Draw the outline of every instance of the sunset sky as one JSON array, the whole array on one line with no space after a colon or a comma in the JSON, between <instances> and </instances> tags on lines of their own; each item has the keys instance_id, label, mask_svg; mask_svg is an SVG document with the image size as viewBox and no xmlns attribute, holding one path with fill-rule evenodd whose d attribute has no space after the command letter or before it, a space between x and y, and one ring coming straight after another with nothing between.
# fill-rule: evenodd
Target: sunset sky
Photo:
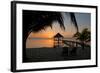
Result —
<instances>
[{"instance_id":1,"label":"sunset sky","mask_svg":"<svg viewBox=\"0 0 100 73\"><path fill-rule=\"evenodd\" d=\"M72 37L76 32L76 30L74 26L71 22L69 14L66 15L64 12L62 14L64 18L65 31L61 29L58 23L56 22L51 23L53 24L52 30L51 27L48 27L44 30L40 31L36 33L34 33L32 32L29 36L27 40L26 44L26 48L39 47L39 43L40 43L40 47L46 46L44 47L48 46L46 47L51 46L53 45L53 40L45 41L41 41L43 40L36 41L36 39L37 38L53 38L53 36L57 34L58 33L59 33L65 37L63 38L72 38ZM75 13L75 15L77 22L79 30L80 33L84 28L89 28L87 29L91 30L91 15L88 13ZM29 38L31 38L35 39L35 40L30 40Z\"/></svg>"},{"instance_id":2,"label":"sunset sky","mask_svg":"<svg viewBox=\"0 0 100 73\"><path fill-rule=\"evenodd\" d=\"M58 23L57 22L53 22L53 26L52 30L51 27L46 28L46 29L36 33L31 33L29 36L29 37L34 38L51 38L57 33L61 33L65 38L69 38L73 36L73 35L76 31L76 30L73 24L71 23L69 15L65 15L65 13L62 13L62 14L64 18L65 31L61 29ZM79 29L79 33L80 32L85 28L88 28L90 31L90 18L91 18L89 13L75 13L75 15Z\"/></svg>"}]
</instances>

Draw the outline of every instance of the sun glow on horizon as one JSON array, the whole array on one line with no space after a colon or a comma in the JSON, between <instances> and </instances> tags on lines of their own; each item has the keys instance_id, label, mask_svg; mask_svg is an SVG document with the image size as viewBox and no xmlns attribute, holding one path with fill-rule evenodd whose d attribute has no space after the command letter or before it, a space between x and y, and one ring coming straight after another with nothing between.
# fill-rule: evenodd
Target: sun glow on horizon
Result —
<instances>
[{"instance_id":1,"label":"sun glow on horizon","mask_svg":"<svg viewBox=\"0 0 100 73\"><path fill-rule=\"evenodd\" d=\"M51 38L55 35L54 34L53 32L41 32L37 33L30 33L29 37L32 38Z\"/></svg>"}]
</instances>

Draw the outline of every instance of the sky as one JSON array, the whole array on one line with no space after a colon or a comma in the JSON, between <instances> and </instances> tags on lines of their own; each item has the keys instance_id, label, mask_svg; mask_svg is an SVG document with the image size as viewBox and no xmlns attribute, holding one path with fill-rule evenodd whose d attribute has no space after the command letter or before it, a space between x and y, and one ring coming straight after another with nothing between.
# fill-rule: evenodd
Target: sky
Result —
<instances>
[{"instance_id":1,"label":"sky","mask_svg":"<svg viewBox=\"0 0 100 73\"><path fill-rule=\"evenodd\" d=\"M54 42L52 38L51 40L49 39L54 37L53 36L57 34L58 33L59 33L64 36L64 38L70 39L71 37L71 40L73 36L76 32L76 30L70 19L70 17L69 13L62 13L64 20L65 31L64 29L63 31L60 27L59 23L55 22L51 23L53 24L52 30L51 27L47 27L46 29L36 33L31 32L27 40L26 44L26 48L32 48L47 47L52 47L53 46L53 42ZM75 13L75 15L77 22L79 30L80 33L84 28L89 28L87 29L91 30L91 15L88 13ZM43 38L47 38L49 40L43 40Z\"/></svg>"},{"instance_id":2,"label":"sky","mask_svg":"<svg viewBox=\"0 0 100 73\"><path fill-rule=\"evenodd\" d=\"M31 38L51 38L58 33L62 34L65 38L71 38L73 35L74 34L76 33L76 30L70 19L69 13L63 13L65 12L62 13L64 20L65 31L60 28L59 23L55 22L51 23L53 24L52 30L51 27L47 27L46 29L41 31L37 33L33 33L33 32L28 36ZM89 13L75 13L75 15L77 22L79 30L80 33L84 28L88 28L90 31L91 27L90 29L91 25L90 27L91 22L90 24L91 16Z\"/></svg>"}]
</instances>

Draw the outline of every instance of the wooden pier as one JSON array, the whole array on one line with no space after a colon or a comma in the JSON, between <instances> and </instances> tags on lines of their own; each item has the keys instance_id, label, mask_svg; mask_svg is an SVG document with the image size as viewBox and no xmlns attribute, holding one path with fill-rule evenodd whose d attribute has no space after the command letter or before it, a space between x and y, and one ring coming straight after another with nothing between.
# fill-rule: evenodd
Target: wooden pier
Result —
<instances>
[{"instance_id":1,"label":"wooden pier","mask_svg":"<svg viewBox=\"0 0 100 73\"><path fill-rule=\"evenodd\" d=\"M78 47L78 46L82 47L82 43L77 41L75 41L63 40L63 43L68 46L71 47ZM84 44L84 46L88 46L90 45Z\"/></svg>"}]
</instances>

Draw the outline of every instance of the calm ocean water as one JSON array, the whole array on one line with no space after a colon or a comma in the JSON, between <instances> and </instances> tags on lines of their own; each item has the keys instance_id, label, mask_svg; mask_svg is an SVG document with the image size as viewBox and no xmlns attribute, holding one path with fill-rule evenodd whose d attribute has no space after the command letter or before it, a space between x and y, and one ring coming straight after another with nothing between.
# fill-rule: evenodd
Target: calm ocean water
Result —
<instances>
[{"instance_id":1,"label":"calm ocean water","mask_svg":"<svg viewBox=\"0 0 100 73\"><path fill-rule=\"evenodd\" d=\"M28 39L26 44L26 48L34 48L47 47L53 47L54 45L54 40L51 38L32 38ZM67 38L69 39L63 39L66 40L72 41L76 39L71 39Z\"/></svg>"}]
</instances>

